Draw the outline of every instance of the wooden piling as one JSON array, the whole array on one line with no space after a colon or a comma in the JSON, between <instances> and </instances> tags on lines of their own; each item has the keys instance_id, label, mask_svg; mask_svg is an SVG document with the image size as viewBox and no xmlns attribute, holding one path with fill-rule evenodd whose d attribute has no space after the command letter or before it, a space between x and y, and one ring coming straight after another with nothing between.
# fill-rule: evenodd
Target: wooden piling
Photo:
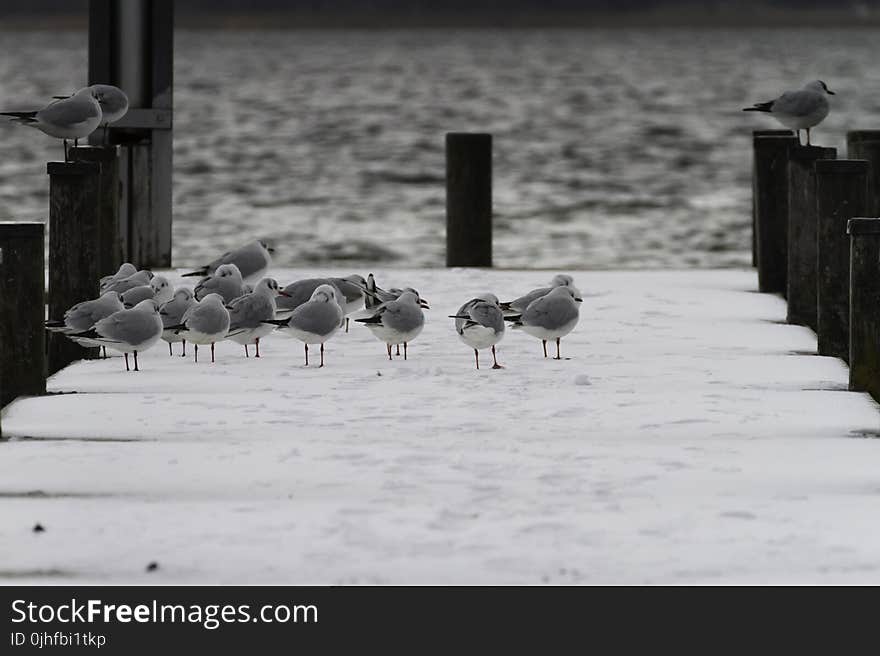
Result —
<instances>
[{"instance_id":1,"label":"wooden piling","mask_svg":"<svg viewBox=\"0 0 880 656\"><path fill-rule=\"evenodd\" d=\"M880 130L858 130L847 132L847 158L852 159L862 159L871 162L871 174L869 178L869 196L871 204L867 215L873 217L880 215Z\"/></svg>"},{"instance_id":2,"label":"wooden piling","mask_svg":"<svg viewBox=\"0 0 880 656\"><path fill-rule=\"evenodd\" d=\"M817 277L817 238L815 161L822 159L836 159L836 149L813 146L794 146L789 150L788 176L789 182L787 280L787 322L817 329L817 304L816 299Z\"/></svg>"},{"instance_id":3,"label":"wooden piling","mask_svg":"<svg viewBox=\"0 0 880 656\"><path fill-rule=\"evenodd\" d=\"M870 174L870 163L864 160L819 160L815 162L816 176L817 218L817 330L819 354L849 360L849 302L850 238L847 234L847 223L851 218L865 215L868 204L868 178Z\"/></svg>"},{"instance_id":4,"label":"wooden piling","mask_svg":"<svg viewBox=\"0 0 880 656\"><path fill-rule=\"evenodd\" d=\"M116 272L121 264L127 260L127 255L124 251L122 242L119 210L120 194L119 165L119 147L114 145L100 147L81 147L71 150L74 154L72 158L76 161L97 162L100 167L100 211L97 256L99 260L98 268L102 275L108 275Z\"/></svg>"},{"instance_id":5,"label":"wooden piling","mask_svg":"<svg viewBox=\"0 0 880 656\"><path fill-rule=\"evenodd\" d=\"M754 143L756 138L771 136L795 136L793 131L789 130L755 130L752 132L753 142L752 184L752 266L757 267L757 241L756 218L756 209L757 187L756 179L757 163L757 158L754 152Z\"/></svg>"},{"instance_id":6,"label":"wooden piling","mask_svg":"<svg viewBox=\"0 0 880 656\"><path fill-rule=\"evenodd\" d=\"M48 306L50 319L61 319L66 309L76 303L96 298L98 294L100 275L108 273L100 271L98 252L99 245L101 186L100 164L94 162L50 162L47 167L50 178L50 208L49 229L50 233ZM86 349L57 334L50 334L48 349L48 372L52 374L76 360L97 357L98 348Z\"/></svg>"},{"instance_id":7,"label":"wooden piling","mask_svg":"<svg viewBox=\"0 0 880 656\"><path fill-rule=\"evenodd\" d=\"M761 292L778 293L784 296L787 292L787 250L788 198L788 151L799 143L796 136L762 136L754 139L755 168L755 222L756 248L759 288Z\"/></svg>"},{"instance_id":8,"label":"wooden piling","mask_svg":"<svg viewBox=\"0 0 880 656\"><path fill-rule=\"evenodd\" d=\"M446 168L447 266L492 267L492 135L479 133L447 133L446 138Z\"/></svg>"},{"instance_id":9,"label":"wooden piling","mask_svg":"<svg viewBox=\"0 0 880 656\"><path fill-rule=\"evenodd\" d=\"M22 395L40 395L46 392L45 344L44 340L45 284L45 240L43 223L24 223L0 222L0 379L0 408Z\"/></svg>"},{"instance_id":10,"label":"wooden piling","mask_svg":"<svg viewBox=\"0 0 880 656\"><path fill-rule=\"evenodd\" d=\"M848 222L847 231L850 237L851 252L849 309L850 315L849 364L849 389L855 391L867 391L876 399L880 400L880 218L855 218Z\"/></svg>"}]
</instances>

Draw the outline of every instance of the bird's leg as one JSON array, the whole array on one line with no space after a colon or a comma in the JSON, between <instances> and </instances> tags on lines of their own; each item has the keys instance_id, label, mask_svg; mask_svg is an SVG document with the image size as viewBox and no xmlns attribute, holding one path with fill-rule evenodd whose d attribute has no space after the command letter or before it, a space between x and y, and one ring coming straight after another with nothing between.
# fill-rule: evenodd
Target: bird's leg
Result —
<instances>
[{"instance_id":1,"label":"bird's leg","mask_svg":"<svg viewBox=\"0 0 880 656\"><path fill-rule=\"evenodd\" d=\"M305 365L308 366L308 343L304 344L305 350Z\"/></svg>"},{"instance_id":2,"label":"bird's leg","mask_svg":"<svg viewBox=\"0 0 880 656\"><path fill-rule=\"evenodd\" d=\"M182 350L181 357L185 357L186 353L185 355L186 340L182 340Z\"/></svg>"},{"instance_id":3,"label":"bird's leg","mask_svg":"<svg viewBox=\"0 0 880 656\"><path fill-rule=\"evenodd\" d=\"M249 357L248 346L246 343L244 346L246 354L246 357Z\"/></svg>"},{"instance_id":4,"label":"bird's leg","mask_svg":"<svg viewBox=\"0 0 880 656\"><path fill-rule=\"evenodd\" d=\"M321 343L320 348L320 363L319 368L323 367L324 365L324 345L325 344Z\"/></svg>"},{"instance_id":5,"label":"bird's leg","mask_svg":"<svg viewBox=\"0 0 880 656\"><path fill-rule=\"evenodd\" d=\"M103 146L107 147L108 143L108 130L109 124L105 124L103 130Z\"/></svg>"},{"instance_id":6,"label":"bird's leg","mask_svg":"<svg viewBox=\"0 0 880 656\"><path fill-rule=\"evenodd\" d=\"M560 338L557 338L556 341L557 351L557 355L555 359L560 360L561 360L560 351Z\"/></svg>"},{"instance_id":7,"label":"bird's leg","mask_svg":"<svg viewBox=\"0 0 880 656\"><path fill-rule=\"evenodd\" d=\"M138 364L138 353L136 350L133 352L134 356L134 371L139 371Z\"/></svg>"},{"instance_id":8,"label":"bird's leg","mask_svg":"<svg viewBox=\"0 0 880 656\"><path fill-rule=\"evenodd\" d=\"M807 146L811 145L810 138L810 128L807 128L806 131L807 138L806 143Z\"/></svg>"},{"instance_id":9,"label":"bird's leg","mask_svg":"<svg viewBox=\"0 0 880 656\"><path fill-rule=\"evenodd\" d=\"M124 354L126 366L126 371L130 371L129 365L128 354L126 351Z\"/></svg>"},{"instance_id":10,"label":"bird's leg","mask_svg":"<svg viewBox=\"0 0 880 656\"><path fill-rule=\"evenodd\" d=\"M478 371L479 369L479 365L478 350L476 349L474 349L476 368Z\"/></svg>"},{"instance_id":11,"label":"bird's leg","mask_svg":"<svg viewBox=\"0 0 880 656\"><path fill-rule=\"evenodd\" d=\"M65 163L69 162L68 152L67 141L66 139L61 140L63 141L64 153Z\"/></svg>"},{"instance_id":12,"label":"bird's leg","mask_svg":"<svg viewBox=\"0 0 880 656\"><path fill-rule=\"evenodd\" d=\"M498 365L495 346L493 344L492 348L493 360L494 362L493 369L500 369L505 368L499 364Z\"/></svg>"},{"instance_id":13,"label":"bird's leg","mask_svg":"<svg viewBox=\"0 0 880 656\"><path fill-rule=\"evenodd\" d=\"M387 352L389 361L393 360L392 359L392 348L391 344L386 344Z\"/></svg>"},{"instance_id":14,"label":"bird's leg","mask_svg":"<svg viewBox=\"0 0 880 656\"><path fill-rule=\"evenodd\" d=\"M407 342L405 342L403 343L404 349L404 359L406 362L407 358ZM399 349L399 344L398 347Z\"/></svg>"},{"instance_id":15,"label":"bird's leg","mask_svg":"<svg viewBox=\"0 0 880 656\"><path fill-rule=\"evenodd\" d=\"M173 353L172 346L171 342L168 343L169 349L169 356L173 356Z\"/></svg>"},{"instance_id":16,"label":"bird's leg","mask_svg":"<svg viewBox=\"0 0 880 656\"><path fill-rule=\"evenodd\" d=\"M103 356L104 359L108 359L107 358L106 346L102 346Z\"/></svg>"},{"instance_id":17,"label":"bird's leg","mask_svg":"<svg viewBox=\"0 0 880 656\"><path fill-rule=\"evenodd\" d=\"M547 351L546 344L546 340L542 340L544 355L545 359L547 356Z\"/></svg>"},{"instance_id":18,"label":"bird's leg","mask_svg":"<svg viewBox=\"0 0 880 656\"><path fill-rule=\"evenodd\" d=\"M400 344L397 344L396 347L396 355L399 356L400 354Z\"/></svg>"},{"instance_id":19,"label":"bird's leg","mask_svg":"<svg viewBox=\"0 0 880 656\"><path fill-rule=\"evenodd\" d=\"M194 347L194 354L195 360L194 360L197 364L198 360L198 344L195 344Z\"/></svg>"},{"instance_id":20,"label":"bird's leg","mask_svg":"<svg viewBox=\"0 0 880 656\"><path fill-rule=\"evenodd\" d=\"M256 356L254 356L258 358L260 357L259 346L260 342L260 338L258 336L255 341L256 349Z\"/></svg>"},{"instance_id":21,"label":"bird's leg","mask_svg":"<svg viewBox=\"0 0 880 656\"><path fill-rule=\"evenodd\" d=\"M349 317L346 316L345 319L345 332L348 333L349 331Z\"/></svg>"},{"instance_id":22,"label":"bird's leg","mask_svg":"<svg viewBox=\"0 0 880 656\"><path fill-rule=\"evenodd\" d=\"M213 341L211 344L211 362L213 363L215 362L214 349L215 345Z\"/></svg>"}]
</instances>

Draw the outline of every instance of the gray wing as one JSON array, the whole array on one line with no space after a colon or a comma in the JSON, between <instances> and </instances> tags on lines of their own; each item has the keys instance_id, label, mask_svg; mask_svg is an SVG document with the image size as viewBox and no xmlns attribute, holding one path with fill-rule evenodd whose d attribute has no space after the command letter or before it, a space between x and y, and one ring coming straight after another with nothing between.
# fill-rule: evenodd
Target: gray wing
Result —
<instances>
[{"instance_id":1,"label":"gray wing","mask_svg":"<svg viewBox=\"0 0 880 656\"><path fill-rule=\"evenodd\" d=\"M303 279L290 284L282 290L290 297L279 296L276 301L278 310L285 310L290 311L308 302L317 287L323 284L328 284L330 280L319 278L317 279Z\"/></svg>"},{"instance_id":2,"label":"gray wing","mask_svg":"<svg viewBox=\"0 0 880 656\"><path fill-rule=\"evenodd\" d=\"M290 316L288 323L300 330L320 335L326 335L339 326L341 310L337 303L317 302L309 302L297 307Z\"/></svg>"},{"instance_id":3,"label":"gray wing","mask_svg":"<svg viewBox=\"0 0 880 656\"><path fill-rule=\"evenodd\" d=\"M423 324L424 320L424 315L418 307L408 304L404 304L396 302L391 302L386 305L386 310L382 318L383 325L401 332L406 332L414 329Z\"/></svg>"},{"instance_id":4,"label":"gray wing","mask_svg":"<svg viewBox=\"0 0 880 656\"><path fill-rule=\"evenodd\" d=\"M193 301L172 300L162 306L161 313L163 323L163 327L175 326L181 323L184 315L187 310L193 303Z\"/></svg>"},{"instance_id":5,"label":"gray wing","mask_svg":"<svg viewBox=\"0 0 880 656\"><path fill-rule=\"evenodd\" d=\"M815 112L823 103L827 102L821 94L806 90L786 92L775 101L774 101L771 107L771 112L776 113L782 113L794 116L806 116Z\"/></svg>"},{"instance_id":6,"label":"gray wing","mask_svg":"<svg viewBox=\"0 0 880 656\"><path fill-rule=\"evenodd\" d=\"M36 116L39 121L49 124L67 128L71 127L94 118L100 115L100 108L93 103L70 98L53 103L38 111Z\"/></svg>"},{"instance_id":7,"label":"gray wing","mask_svg":"<svg viewBox=\"0 0 880 656\"><path fill-rule=\"evenodd\" d=\"M457 317L470 317L471 308L476 304L477 299L472 299L461 306L456 313ZM455 329L458 334L462 334L466 325L470 322L470 318L455 318Z\"/></svg>"},{"instance_id":8,"label":"gray wing","mask_svg":"<svg viewBox=\"0 0 880 656\"><path fill-rule=\"evenodd\" d=\"M469 314L472 322L488 328L494 329L496 333L504 330L504 321L502 312L496 305L482 301L476 300L470 308Z\"/></svg>"},{"instance_id":9,"label":"gray wing","mask_svg":"<svg viewBox=\"0 0 880 656\"><path fill-rule=\"evenodd\" d=\"M509 304L512 310L524 311L532 302L544 296L552 290L552 287L543 287L531 291L525 295L516 299Z\"/></svg>"},{"instance_id":10,"label":"gray wing","mask_svg":"<svg viewBox=\"0 0 880 656\"><path fill-rule=\"evenodd\" d=\"M131 344L138 344L147 340L155 334L155 323L152 319L153 315L142 312L128 311L120 311L98 322L95 326L96 332L107 340Z\"/></svg>"},{"instance_id":11,"label":"gray wing","mask_svg":"<svg viewBox=\"0 0 880 656\"><path fill-rule=\"evenodd\" d=\"M344 297L346 302L352 302L357 300L363 296L364 292L361 286L353 282L343 278L331 278L330 280L342 294Z\"/></svg>"},{"instance_id":12,"label":"gray wing","mask_svg":"<svg viewBox=\"0 0 880 656\"><path fill-rule=\"evenodd\" d=\"M123 303L128 307L133 307L140 302L154 297L155 293L152 287L148 286L139 286L126 291L122 296Z\"/></svg>"},{"instance_id":13,"label":"gray wing","mask_svg":"<svg viewBox=\"0 0 880 656\"><path fill-rule=\"evenodd\" d=\"M555 330L577 318L578 310L575 302L569 302L566 298L554 297L542 297L531 303L523 313L521 322L550 330Z\"/></svg>"},{"instance_id":14,"label":"gray wing","mask_svg":"<svg viewBox=\"0 0 880 656\"><path fill-rule=\"evenodd\" d=\"M230 331L246 328L258 328L265 320L274 318L274 309L270 299L261 294L252 294L242 297L233 305L229 308L230 322Z\"/></svg>"}]
</instances>

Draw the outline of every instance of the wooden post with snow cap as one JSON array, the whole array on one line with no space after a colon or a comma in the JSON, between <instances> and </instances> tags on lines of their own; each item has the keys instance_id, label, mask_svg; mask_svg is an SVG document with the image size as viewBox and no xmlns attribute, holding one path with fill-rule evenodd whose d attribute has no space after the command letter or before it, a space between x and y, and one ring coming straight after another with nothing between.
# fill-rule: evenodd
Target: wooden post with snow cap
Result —
<instances>
[{"instance_id":1,"label":"wooden post with snow cap","mask_svg":"<svg viewBox=\"0 0 880 656\"><path fill-rule=\"evenodd\" d=\"M855 218L848 222L847 230L850 240L851 252L849 310L850 316L849 364L849 389L855 391L867 391L876 399L880 400L880 218Z\"/></svg>"},{"instance_id":2,"label":"wooden post with snow cap","mask_svg":"<svg viewBox=\"0 0 880 656\"><path fill-rule=\"evenodd\" d=\"M794 136L794 132L790 130L756 130L752 132L753 142L752 184L752 266L757 267L757 226L756 222L757 178L756 174L757 168L757 154L754 148L755 140L760 137L777 136Z\"/></svg>"},{"instance_id":3,"label":"wooden post with snow cap","mask_svg":"<svg viewBox=\"0 0 880 656\"><path fill-rule=\"evenodd\" d=\"M789 186L788 219L787 291L787 322L817 329L817 304L816 300L817 278L817 231L815 162L820 159L836 159L836 149L813 146L793 146L789 152L788 174Z\"/></svg>"},{"instance_id":4,"label":"wooden post with snow cap","mask_svg":"<svg viewBox=\"0 0 880 656\"><path fill-rule=\"evenodd\" d=\"M45 227L43 223L25 223L1 222L0 227L0 379L0 408L18 396L44 394L46 377L44 332L45 292Z\"/></svg>"},{"instance_id":5,"label":"wooden post with snow cap","mask_svg":"<svg viewBox=\"0 0 880 656\"><path fill-rule=\"evenodd\" d=\"M117 271L119 267L126 259L120 234L119 202L120 198L119 163L119 147L114 145L104 146L81 147L73 149L73 160L99 163L100 169L100 211L97 256L99 260L98 269L101 275L109 275Z\"/></svg>"},{"instance_id":6,"label":"wooden post with snow cap","mask_svg":"<svg viewBox=\"0 0 880 656\"><path fill-rule=\"evenodd\" d=\"M50 162L47 167L50 178L49 249L49 268L48 305L50 319L61 319L68 308L76 303L97 298L100 275L108 273L100 271L98 254L101 213L100 209L101 167L97 162ZM98 348L85 349L61 335L52 333L48 341L48 373L52 374L76 360L97 357Z\"/></svg>"},{"instance_id":7,"label":"wooden post with snow cap","mask_svg":"<svg viewBox=\"0 0 880 656\"><path fill-rule=\"evenodd\" d=\"M872 172L869 178L869 198L871 203L867 215L873 217L880 215L880 130L859 130L847 132L847 158L852 159L862 159L870 162Z\"/></svg>"},{"instance_id":8,"label":"wooden post with snow cap","mask_svg":"<svg viewBox=\"0 0 880 656\"><path fill-rule=\"evenodd\" d=\"M469 267L492 267L492 135L480 133L446 133L446 186L447 246L446 263L448 267L464 266Z\"/></svg>"},{"instance_id":9,"label":"wooden post with snow cap","mask_svg":"<svg viewBox=\"0 0 880 656\"><path fill-rule=\"evenodd\" d=\"M787 292L787 249L788 199L788 151L799 143L794 135L782 136L763 136L754 138L755 170L755 229L759 291L769 293L778 293L784 296Z\"/></svg>"},{"instance_id":10,"label":"wooden post with snow cap","mask_svg":"<svg viewBox=\"0 0 880 656\"><path fill-rule=\"evenodd\" d=\"M850 268L850 238L847 234L847 223L851 218L865 215L868 205L868 179L870 172L870 163L864 160L817 160L815 164L816 174L817 218L817 328L819 354L849 360L849 290Z\"/></svg>"}]
</instances>

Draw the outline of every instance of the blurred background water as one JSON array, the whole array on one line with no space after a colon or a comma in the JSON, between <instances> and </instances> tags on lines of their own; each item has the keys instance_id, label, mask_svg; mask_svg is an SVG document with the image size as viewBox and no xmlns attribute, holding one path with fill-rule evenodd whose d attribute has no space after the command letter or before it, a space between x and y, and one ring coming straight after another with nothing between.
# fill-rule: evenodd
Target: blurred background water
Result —
<instances>
[{"instance_id":1,"label":"blurred background water","mask_svg":"<svg viewBox=\"0 0 880 656\"><path fill-rule=\"evenodd\" d=\"M555 30L296 31L178 31L175 47L174 264L194 265L257 235L277 244L276 260L283 265L335 265L436 266L444 264L444 134L448 131L491 131L495 136L495 261L497 266L567 268L740 266L750 264L750 130L780 127L767 117L741 113L741 108L818 77L836 91L831 116L814 133L814 142L838 147L843 157L846 129L880 128L880 68L876 64L878 30L643 29ZM86 32L0 32L5 51L0 61L0 106L20 110L42 105L53 95L86 84ZM46 161L61 156L61 143L28 129L0 121L0 220L44 220L48 212Z\"/></svg>"}]
</instances>

